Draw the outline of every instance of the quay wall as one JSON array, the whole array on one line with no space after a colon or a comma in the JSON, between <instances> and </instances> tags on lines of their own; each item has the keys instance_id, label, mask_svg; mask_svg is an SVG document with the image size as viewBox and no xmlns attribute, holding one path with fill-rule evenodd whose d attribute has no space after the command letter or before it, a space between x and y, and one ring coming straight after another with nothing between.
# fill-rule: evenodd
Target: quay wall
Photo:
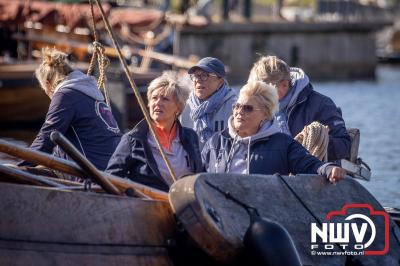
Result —
<instances>
[{"instance_id":1,"label":"quay wall","mask_svg":"<svg viewBox=\"0 0 400 266\"><path fill-rule=\"evenodd\" d=\"M195 54L201 57L212 56L221 59L229 68L228 81L233 84L243 84L247 79L250 68L260 55L275 55L283 59L291 65L303 68L312 80L374 79L377 62L375 39L375 31L383 27L386 23L304 23L282 22L260 23L227 23L211 24L205 27L184 27L176 33L174 48L174 53L183 56Z\"/></svg>"}]
</instances>

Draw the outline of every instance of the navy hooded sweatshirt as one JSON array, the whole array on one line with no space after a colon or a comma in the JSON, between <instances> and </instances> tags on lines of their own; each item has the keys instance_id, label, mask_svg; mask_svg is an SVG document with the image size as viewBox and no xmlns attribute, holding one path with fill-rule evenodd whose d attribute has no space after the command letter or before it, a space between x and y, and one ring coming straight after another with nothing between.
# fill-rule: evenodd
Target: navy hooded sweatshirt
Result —
<instances>
[{"instance_id":1,"label":"navy hooded sweatshirt","mask_svg":"<svg viewBox=\"0 0 400 266\"><path fill-rule=\"evenodd\" d=\"M100 170L104 170L109 160L120 140L121 134L116 121L113 116L111 110L106 104L103 96L97 87L96 80L92 77L86 75L79 71L72 71L56 88L49 107L45 121L30 148L48 153L52 153L58 157L69 158L59 147L54 148L55 146L50 139L51 132L56 130L64 134L69 141L90 161ZM31 165L27 162L23 162L19 165Z\"/></svg>"}]
</instances>

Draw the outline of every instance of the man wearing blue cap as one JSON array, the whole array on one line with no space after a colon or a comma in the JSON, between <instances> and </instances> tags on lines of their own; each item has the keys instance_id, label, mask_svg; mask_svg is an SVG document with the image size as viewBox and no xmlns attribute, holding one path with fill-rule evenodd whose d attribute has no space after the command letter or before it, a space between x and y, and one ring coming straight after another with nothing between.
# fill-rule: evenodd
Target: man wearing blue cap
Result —
<instances>
[{"instance_id":1,"label":"man wearing blue cap","mask_svg":"<svg viewBox=\"0 0 400 266\"><path fill-rule=\"evenodd\" d=\"M229 86L225 78L226 74L224 65L219 59L211 57L207 57L202 59L194 66L189 69L188 72L193 83L193 90L190 95L185 109L182 115L181 121L183 126L193 128L198 134L200 142L200 149L204 144L214 133L222 130L227 127L229 117L232 113L232 105L237 101L237 96Z\"/></svg>"}]
</instances>

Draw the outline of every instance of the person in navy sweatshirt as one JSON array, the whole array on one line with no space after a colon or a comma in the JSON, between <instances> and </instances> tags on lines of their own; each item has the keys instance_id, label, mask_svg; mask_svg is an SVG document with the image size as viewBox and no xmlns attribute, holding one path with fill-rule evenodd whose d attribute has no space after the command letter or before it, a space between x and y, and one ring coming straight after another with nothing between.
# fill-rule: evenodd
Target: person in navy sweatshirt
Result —
<instances>
[{"instance_id":1,"label":"person in navy sweatshirt","mask_svg":"<svg viewBox=\"0 0 400 266\"><path fill-rule=\"evenodd\" d=\"M100 170L104 170L109 160L120 140L121 134L117 123L112 114L111 109L106 103L101 91L97 88L96 81L94 77L86 75L80 71L72 69L67 60L67 55L55 49L45 48L42 51L42 63L34 73L44 91L48 95L51 100L45 121L30 148L49 153L53 153L55 156L68 159L68 157L58 146L56 147L50 139L51 132L56 130L64 134L69 141L90 161ZM33 165L25 161L18 164L21 166L26 166Z\"/></svg>"},{"instance_id":2,"label":"person in navy sweatshirt","mask_svg":"<svg viewBox=\"0 0 400 266\"><path fill-rule=\"evenodd\" d=\"M304 127L316 121L329 127L328 161L332 161L349 158L350 154L351 144L351 139L346 129L345 123L341 111L330 98L314 90L309 78L302 69L289 66L286 62L274 56L262 56L254 65L250 72L248 81L262 81L273 84L277 89L279 100L279 109L275 116L278 121L279 127L281 132L293 137L300 133Z\"/></svg>"}]
</instances>

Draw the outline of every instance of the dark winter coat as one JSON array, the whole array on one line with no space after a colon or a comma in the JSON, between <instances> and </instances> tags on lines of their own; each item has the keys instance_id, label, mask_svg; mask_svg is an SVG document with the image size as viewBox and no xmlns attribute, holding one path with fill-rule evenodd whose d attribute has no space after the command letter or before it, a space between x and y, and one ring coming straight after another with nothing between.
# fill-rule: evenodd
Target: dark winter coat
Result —
<instances>
[{"instance_id":1,"label":"dark winter coat","mask_svg":"<svg viewBox=\"0 0 400 266\"><path fill-rule=\"evenodd\" d=\"M107 167L106 171L117 176L128 178L136 182L144 184L161 190L168 191L169 187L162 177L160 173L148 142L147 137L149 130L148 126L144 120L142 120L129 132L124 134L115 152L111 158ZM179 137L182 144L183 148L187 153L189 158L188 162L193 173L197 173L203 170L200 154L197 134L191 129L182 127L178 121L178 127Z\"/></svg>"}]
</instances>

